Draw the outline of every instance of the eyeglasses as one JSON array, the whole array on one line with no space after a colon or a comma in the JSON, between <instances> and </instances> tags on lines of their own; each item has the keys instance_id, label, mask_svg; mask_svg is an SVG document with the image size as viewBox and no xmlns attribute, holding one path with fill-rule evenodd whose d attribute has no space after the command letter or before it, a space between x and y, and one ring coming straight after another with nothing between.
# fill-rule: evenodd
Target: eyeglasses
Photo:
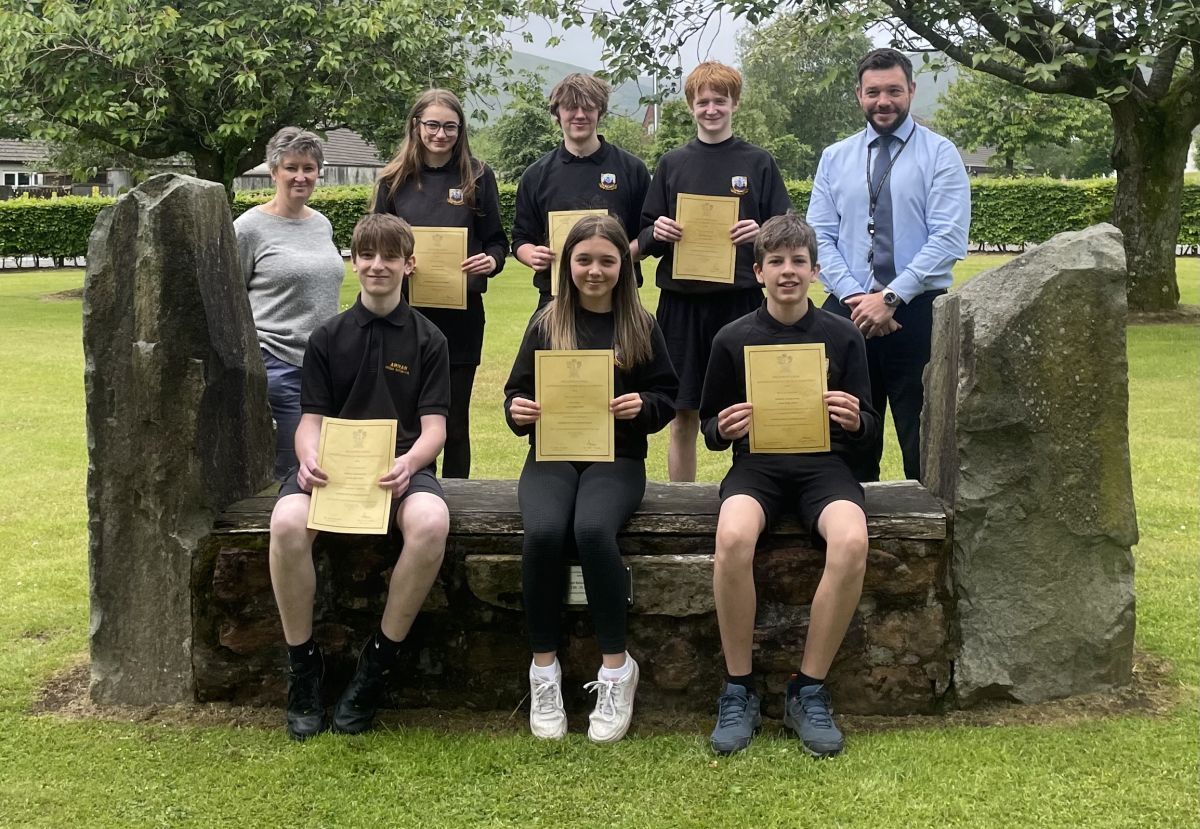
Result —
<instances>
[{"instance_id":1,"label":"eyeglasses","mask_svg":"<svg viewBox=\"0 0 1200 829\"><path fill-rule=\"evenodd\" d=\"M431 136L436 135L439 131L443 131L447 137L455 137L459 132L461 125L455 122L441 122L434 120L419 121L427 134Z\"/></svg>"}]
</instances>

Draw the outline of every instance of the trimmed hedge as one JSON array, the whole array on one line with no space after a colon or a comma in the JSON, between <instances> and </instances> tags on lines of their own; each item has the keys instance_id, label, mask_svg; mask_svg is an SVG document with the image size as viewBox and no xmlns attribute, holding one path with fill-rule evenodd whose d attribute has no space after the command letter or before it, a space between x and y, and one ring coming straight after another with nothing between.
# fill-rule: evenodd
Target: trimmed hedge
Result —
<instances>
[{"instance_id":1,"label":"trimmed hedge","mask_svg":"<svg viewBox=\"0 0 1200 829\"><path fill-rule=\"evenodd\" d=\"M86 256L89 235L100 210L114 202L113 198L68 196L51 199L34 199L23 197L0 202L0 257L37 256L61 261L64 257Z\"/></svg>"},{"instance_id":2,"label":"trimmed hedge","mask_svg":"<svg viewBox=\"0 0 1200 829\"><path fill-rule=\"evenodd\" d=\"M1078 230L1109 218L1116 185L1113 179L1071 181L1033 178L1025 179L972 179L972 213L971 242L978 246L1012 246L1041 242L1062 231ZM64 197L47 200L21 198L0 202L0 257L33 256L58 259L85 255L88 235L100 210L114 200L110 198ZM338 246L348 249L353 227L365 210L371 193L369 185L318 187L309 203L330 219ZM1182 221L1178 241L1180 245L1200 246L1200 180L1185 180L1182 204ZM270 191L247 191L236 194L232 208L234 217L271 197ZM810 180L788 182L789 195L797 212L805 213L812 187ZM502 218L506 228L512 227L516 185L499 184Z\"/></svg>"}]
</instances>

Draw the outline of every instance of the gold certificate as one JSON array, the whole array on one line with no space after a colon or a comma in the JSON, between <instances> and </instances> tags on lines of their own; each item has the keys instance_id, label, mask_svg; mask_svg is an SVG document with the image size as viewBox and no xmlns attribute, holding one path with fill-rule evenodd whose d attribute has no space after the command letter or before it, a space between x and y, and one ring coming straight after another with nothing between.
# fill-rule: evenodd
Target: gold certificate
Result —
<instances>
[{"instance_id":1,"label":"gold certificate","mask_svg":"<svg viewBox=\"0 0 1200 829\"><path fill-rule=\"evenodd\" d=\"M827 388L825 350L823 343L812 344L744 346L747 401L752 405L749 439L751 453L809 453L830 451L830 431L828 411L823 396Z\"/></svg>"},{"instance_id":2,"label":"gold certificate","mask_svg":"<svg viewBox=\"0 0 1200 829\"><path fill-rule=\"evenodd\" d=\"M566 211L552 211L548 213L549 246L555 257L554 261L551 266L551 295L556 297L561 258L567 235L577 222L585 216L597 215L602 216L608 215L608 209L585 209Z\"/></svg>"},{"instance_id":3,"label":"gold certificate","mask_svg":"<svg viewBox=\"0 0 1200 829\"><path fill-rule=\"evenodd\" d=\"M412 306L463 309L467 309L467 280L461 266L467 257L468 231L463 227L414 227L414 254L416 261L416 269L410 278L409 299Z\"/></svg>"},{"instance_id":4,"label":"gold certificate","mask_svg":"<svg viewBox=\"0 0 1200 829\"><path fill-rule=\"evenodd\" d=\"M672 278L725 283L734 283L736 249L730 238L731 227L739 220L740 198L731 196L703 196L679 193L677 197L676 221L682 228L683 236L674 246Z\"/></svg>"},{"instance_id":5,"label":"gold certificate","mask_svg":"<svg viewBox=\"0 0 1200 829\"><path fill-rule=\"evenodd\" d=\"M355 420L324 417L322 421L318 454L318 466L329 476L325 487L313 487L307 527L311 529L327 532L365 534L386 534L390 526L392 491L380 487L378 482L389 470L394 462L397 424L396 420Z\"/></svg>"},{"instance_id":6,"label":"gold certificate","mask_svg":"<svg viewBox=\"0 0 1200 829\"><path fill-rule=\"evenodd\" d=\"M614 418L608 406L613 398L615 354L612 349L600 350L535 350L535 397L542 410L535 429L536 461L614 461Z\"/></svg>"}]
</instances>

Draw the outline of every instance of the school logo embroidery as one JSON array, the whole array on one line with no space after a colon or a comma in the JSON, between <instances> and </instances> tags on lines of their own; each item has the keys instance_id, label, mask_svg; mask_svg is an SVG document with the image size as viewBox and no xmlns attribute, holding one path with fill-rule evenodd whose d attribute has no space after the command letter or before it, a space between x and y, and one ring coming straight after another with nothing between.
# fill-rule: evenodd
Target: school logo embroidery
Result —
<instances>
[{"instance_id":1,"label":"school logo embroidery","mask_svg":"<svg viewBox=\"0 0 1200 829\"><path fill-rule=\"evenodd\" d=\"M386 370L395 372L400 374L407 375L410 373L407 365L393 361L386 364Z\"/></svg>"},{"instance_id":2,"label":"school logo embroidery","mask_svg":"<svg viewBox=\"0 0 1200 829\"><path fill-rule=\"evenodd\" d=\"M738 195L744 195L749 192L748 179L746 176L733 176L731 180L731 193Z\"/></svg>"},{"instance_id":3,"label":"school logo embroidery","mask_svg":"<svg viewBox=\"0 0 1200 829\"><path fill-rule=\"evenodd\" d=\"M456 188L450 188L448 192L447 202L452 205L462 205L464 202L462 189Z\"/></svg>"},{"instance_id":4,"label":"school logo embroidery","mask_svg":"<svg viewBox=\"0 0 1200 829\"><path fill-rule=\"evenodd\" d=\"M600 178L600 188L607 191L612 191L617 189L617 181L615 173L601 173Z\"/></svg>"}]
</instances>

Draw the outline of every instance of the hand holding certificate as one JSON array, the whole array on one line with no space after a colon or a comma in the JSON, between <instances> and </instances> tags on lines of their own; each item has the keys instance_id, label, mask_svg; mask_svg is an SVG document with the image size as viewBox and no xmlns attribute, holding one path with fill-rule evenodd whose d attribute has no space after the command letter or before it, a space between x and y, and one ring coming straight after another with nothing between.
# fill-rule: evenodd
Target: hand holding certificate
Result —
<instances>
[{"instance_id":1,"label":"hand holding certificate","mask_svg":"<svg viewBox=\"0 0 1200 829\"><path fill-rule=\"evenodd\" d=\"M731 228L738 222L740 199L732 196L703 196L680 193L677 197L675 220L682 229L683 236L674 246L672 278L727 283L734 283L736 249L730 237Z\"/></svg>"},{"instance_id":2,"label":"hand holding certificate","mask_svg":"<svg viewBox=\"0 0 1200 829\"><path fill-rule=\"evenodd\" d=\"M608 210L601 208L564 211L549 211L548 216L548 225L549 247L553 253L554 259L551 265L551 296L557 296L558 270L567 235L577 222L585 216L596 215L603 216L608 215Z\"/></svg>"},{"instance_id":3,"label":"hand holding certificate","mask_svg":"<svg viewBox=\"0 0 1200 829\"><path fill-rule=\"evenodd\" d=\"M410 279L409 299L412 306L467 309L467 281L461 265L467 258L467 227L427 227L413 226L414 254L416 261L416 269Z\"/></svg>"},{"instance_id":4,"label":"hand holding certificate","mask_svg":"<svg viewBox=\"0 0 1200 829\"><path fill-rule=\"evenodd\" d=\"M598 350L535 350L535 396L541 410L535 429L536 461L614 461L614 416L610 407L614 389L614 352L610 349Z\"/></svg>"},{"instance_id":5,"label":"hand holding certificate","mask_svg":"<svg viewBox=\"0 0 1200 829\"><path fill-rule=\"evenodd\" d=\"M806 453L830 451L830 435L829 414L824 398L826 390L826 364L824 343L810 344L744 346L747 401L752 409L749 436L751 453Z\"/></svg>"},{"instance_id":6,"label":"hand holding certificate","mask_svg":"<svg viewBox=\"0 0 1200 829\"><path fill-rule=\"evenodd\" d=\"M352 420L327 417L322 419L318 453L318 465L327 475L327 485L312 488L307 528L327 532L369 534L386 534L390 527L392 490L380 487L379 481L393 466L397 424L395 420Z\"/></svg>"}]
</instances>

